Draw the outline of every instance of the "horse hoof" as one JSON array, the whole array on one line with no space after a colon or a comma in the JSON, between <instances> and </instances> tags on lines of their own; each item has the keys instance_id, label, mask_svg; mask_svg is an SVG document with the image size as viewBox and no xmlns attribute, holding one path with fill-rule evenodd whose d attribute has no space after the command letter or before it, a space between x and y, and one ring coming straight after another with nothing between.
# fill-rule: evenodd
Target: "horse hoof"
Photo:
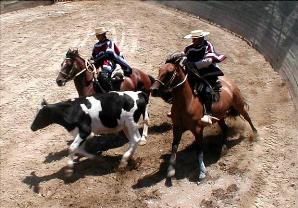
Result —
<instances>
[{"instance_id":1,"label":"horse hoof","mask_svg":"<svg viewBox=\"0 0 298 208\"><path fill-rule=\"evenodd\" d=\"M226 144L225 143L222 147L221 154L221 156L223 156L227 154L228 149Z\"/></svg>"},{"instance_id":2,"label":"horse hoof","mask_svg":"<svg viewBox=\"0 0 298 208\"><path fill-rule=\"evenodd\" d=\"M256 131L254 133L254 139L255 141L259 141L260 137L259 133Z\"/></svg>"},{"instance_id":3,"label":"horse hoof","mask_svg":"<svg viewBox=\"0 0 298 208\"><path fill-rule=\"evenodd\" d=\"M172 187L173 183L172 185L172 181L171 178L167 178L165 182L165 186L170 187Z\"/></svg>"}]
</instances>

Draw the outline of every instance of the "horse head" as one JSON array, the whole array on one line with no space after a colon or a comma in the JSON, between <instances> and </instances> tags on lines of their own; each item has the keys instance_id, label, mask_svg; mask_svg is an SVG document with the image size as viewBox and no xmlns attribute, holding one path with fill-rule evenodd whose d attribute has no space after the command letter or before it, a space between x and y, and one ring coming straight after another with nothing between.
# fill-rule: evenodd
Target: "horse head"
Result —
<instances>
[{"instance_id":1,"label":"horse head","mask_svg":"<svg viewBox=\"0 0 298 208\"><path fill-rule=\"evenodd\" d=\"M77 66L75 62L76 62L76 57L79 57L78 50L79 49L72 49L70 48L67 52L64 60L61 64L61 68L58 75L56 79L56 82L58 86L64 86L68 81L73 79L78 72L77 71Z\"/></svg>"},{"instance_id":2,"label":"horse head","mask_svg":"<svg viewBox=\"0 0 298 208\"><path fill-rule=\"evenodd\" d=\"M159 68L159 72L158 77L151 87L151 90L152 96L159 97L160 97L167 102L170 102L172 97L172 90L179 86L185 81L184 79L182 83L179 74L179 70L182 70L184 74L184 63L183 63L186 57L185 57L184 53L182 53L178 52L178 53L171 54L166 60L165 64Z\"/></svg>"}]
</instances>

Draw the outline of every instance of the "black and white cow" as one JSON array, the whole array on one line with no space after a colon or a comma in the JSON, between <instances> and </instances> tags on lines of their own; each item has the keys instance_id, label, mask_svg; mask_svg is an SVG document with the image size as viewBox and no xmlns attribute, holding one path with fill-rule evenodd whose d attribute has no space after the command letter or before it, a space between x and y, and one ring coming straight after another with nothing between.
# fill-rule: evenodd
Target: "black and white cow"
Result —
<instances>
[{"instance_id":1,"label":"black and white cow","mask_svg":"<svg viewBox=\"0 0 298 208\"><path fill-rule=\"evenodd\" d=\"M94 158L95 156L86 152L84 148L85 141L96 134L115 133L123 130L126 136L129 140L129 148L124 154L121 161L121 165L124 166L127 164L127 160L131 157L135 150L138 143L145 144L147 135L149 118L148 115L148 95L143 92L123 91L125 92L111 92L104 94L96 94L92 96L78 98L54 104L47 104L44 100L41 104L41 108L38 112L31 126L32 132L46 127L51 124L55 123L62 126L73 135L74 139L69 149L69 155L70 159L68 163L69 168L73 168L75 154L78 153L89 158ZM139 132L138 125L141 115L143 115L144 125L142 138Z\"/></svg>"}]
</instances>

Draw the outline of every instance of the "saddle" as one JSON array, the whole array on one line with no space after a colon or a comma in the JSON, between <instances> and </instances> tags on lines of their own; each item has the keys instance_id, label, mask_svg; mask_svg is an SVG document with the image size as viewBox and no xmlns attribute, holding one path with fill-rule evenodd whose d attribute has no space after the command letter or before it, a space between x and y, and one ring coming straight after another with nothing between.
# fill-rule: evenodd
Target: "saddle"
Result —
<instances>
[{"instance_id":1,"label":"saddle","mask_svg":"<svg viewBox=\"0 0 298 208\"><path fill-rule=\"evenodd\" d=\"M222 85L220 81L217 77L219 76L223 76L224 75L222 71L217 67L215 65L211 65L207 68L201 69L198 71L193 65L186 63L186 67L188 68L191 73L190 81L193 91L195 95L200 97L204 97L205 90L208 85L211 89L212 99L213 102L218 102L220 98L220 94Z\"/></svg>"},{"instance_id":2,"label":"saddle","mask_svg":"<svg viewBox=\"0 0 298 208\"><path fill-rule=\"evenodd\" d=\"M111 91L119 91L121 83L124 81L125 77L124 73L122 69L123 68L116 68L108 78L104 78L100 76L99 76L96 78L94 78L94 84L96 92L100 92L103 93Z\"/></svg>"},{"instance_id":3,"label":"saddle","mask_svg":"<svg viewBox=\"0 0 298 208\"><path fill-rule=\"evenodd\" d=\"M112 72L111 77L112 82L115 81L123 81L125 78L124 72L122 68L120 67L118 67Z\"/></svg>"},{"instance_id":4,"label":"saddle","mask_svg":"<svg viewBox=\"0 0 298 208\"><path fill-rule=\"evenodd\" d=\"M221 80L217 80L214 85L211 85L212 93L211 91L212 97L212 101L213 103L218 102L220 98L220 94L222 85L220 81ZM193 87L193 91L196 96L203 97L205 92L205 86L208 84L201 82L199 83L195 83Z\"/></svg>"}]
</instances>

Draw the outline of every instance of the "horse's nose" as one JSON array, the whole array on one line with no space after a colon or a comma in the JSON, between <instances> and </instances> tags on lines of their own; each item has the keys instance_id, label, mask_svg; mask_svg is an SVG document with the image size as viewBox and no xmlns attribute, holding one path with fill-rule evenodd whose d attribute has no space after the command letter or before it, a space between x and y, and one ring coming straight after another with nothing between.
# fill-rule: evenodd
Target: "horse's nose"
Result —
<instances>
[{"instance_id":1,"label":"horse's nose","mask_svg":"<svg viewBox=\"0 0 298 208\"><path fill-rule=\"evenodd\" d=\"M154 97L160 97L160 90L156 88L151 88L151 95Z\"/></svg>"},{"instance_id":2,"label":"horse's nose","mask_svg":"<svg viewBox=\"0 0 298 208\"><path fill-rule=\"evenodd\" d=\"M65 85L65 81L61 80L62 79L57 79L56 82L59 87L60 85L60 87Z\"/></svg>"}]
</instances>

